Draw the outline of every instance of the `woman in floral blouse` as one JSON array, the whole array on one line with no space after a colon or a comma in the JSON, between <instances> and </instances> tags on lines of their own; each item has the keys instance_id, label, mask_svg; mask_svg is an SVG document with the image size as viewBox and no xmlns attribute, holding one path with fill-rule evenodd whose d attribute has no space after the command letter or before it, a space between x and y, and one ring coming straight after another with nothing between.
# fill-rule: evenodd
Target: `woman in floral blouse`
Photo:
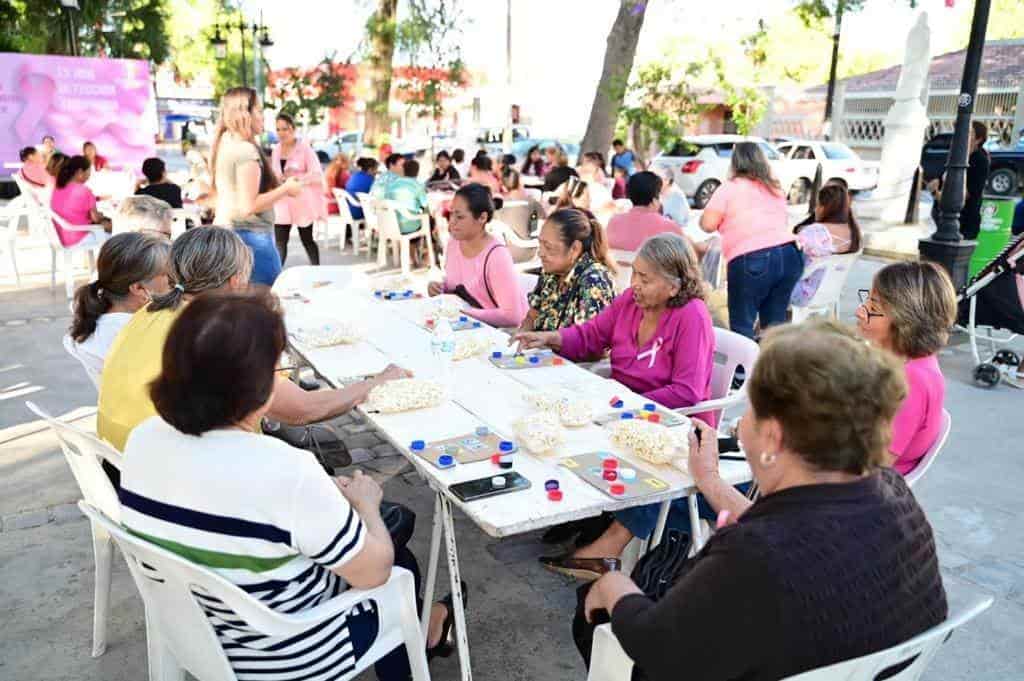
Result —
<instances>
[{"instance_id":1,"label":"woman in floral blouse","mask_svg":"<svg viewBox=\"0 0 1024 681\"><path fill-rule=\"evenodd\" d=\"M579 209L567 208L555 211L544 223L540 232L538 253L543 270L536 288L528 297L530 309L522 325L521 331L553 331L587 321L603 310L615 297L612 276L614 265L609 255L603 229L597 221Z\"/></svg>"}]
</instances>

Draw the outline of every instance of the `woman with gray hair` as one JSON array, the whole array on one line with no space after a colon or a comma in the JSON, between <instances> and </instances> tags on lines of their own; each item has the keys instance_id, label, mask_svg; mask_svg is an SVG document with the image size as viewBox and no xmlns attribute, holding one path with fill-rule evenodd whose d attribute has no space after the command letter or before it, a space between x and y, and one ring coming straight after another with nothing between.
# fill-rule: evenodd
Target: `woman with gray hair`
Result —
<instances>
[{"instance_id":1,"label":"woman with gray hair","mask_svg":"<svg viewBox=\"0 0 1024 681\"><path fill-rule=\"evenodd\" d=\"M196 296L213 291L228 292L248 289L253 265L253 253L233 230L217 227L199 227L188 231L176 240L171 248L170 289L166 294L153 296L151 304L137 312L119 334L108 354L102 376L97 421L97 433L121 451L133 427L157 413L149 396L149 384L160 374L164 344L172 325L186 305ZM347 411L365 400L370 390L382 381L409 376L408 372L390 365L379 375L341 390L306 391L284 378L278 378L269 408L269 418L291 425L303 425L327 419ZM206 396L198 393L194 398L201 402Z\"/></svg>"},{"instance_id":2,"label":"woman with gray hair","mask_svg":"<svg viewBox=\"0 0 1024 681\"><path fill-rule=\"evenodd\" d=\"M687 407L709 398L715 342L711 318L703 298L703 287L695 256L682 236L664 233L648 238L640 248L633 264L630 290L617 297L611 304L589 321L557 331L519 333L514 338L525 348L550 347L570 360L583 360L609 352L613 378L637 393L669 409ZM617 513L615 522L594 542L577 550L574 554L540 559L550 569L577 577L595 577L618 566L618 557L633 536L646 537L654 528L658 508L654 505ZM714 423L714 414L699 414L698 418Z\"/></svg>"},{"instance_id":3,"label":"woman with gray hair","mask_svg":"<svg viewBox=\"0 0 1024 681\"><path fill-rule=\"evenodd\" d=\"M785 322L791 294L803 272L803 258L795 243L795 237L789 228L785 195L758 142L740 142L734 146L731 159L730 178L716 190L704 210L699 224L704 231L721 233L722 252L727 262L728 305L730 327L735 332L754 339L754 323L759 320L762 331L769 326Z\"/></svg>"},{"instance_id":4,"label":"woman with gray hair","mask_svg":"<svg viewBox=\"0 0 1024 681\"><path fill-rule=\"evenodd\" d=\"M113 230L114 234L128 232L143 232L161 235L168 238L172 236L173 209L167 202L150 196L142 195L136 195L125 198L121 203L113 220Z\"/></svg>"}]
</instances>

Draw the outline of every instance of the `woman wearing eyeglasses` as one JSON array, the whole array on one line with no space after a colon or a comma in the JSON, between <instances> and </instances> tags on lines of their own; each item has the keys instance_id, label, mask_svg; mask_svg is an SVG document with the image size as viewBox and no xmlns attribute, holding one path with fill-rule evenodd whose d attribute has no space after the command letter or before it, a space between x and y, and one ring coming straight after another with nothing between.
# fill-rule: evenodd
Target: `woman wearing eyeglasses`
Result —
<instances>
[{"instance_id":1,"label":"woman wearing eyeglasses","mask_svg":"<svg viewBox=\"0 0 1024 681\"><path fill-rule=\"evenodd\" d=\"M950 278L940 266L930 262L899 262L881 269L875 276L871 290L860 290L861 303L856 312L858 331L868 341L897 355L904 363L909 392L893 422L890 452L893 457L893 467L903 475L910 473L935 442L940 433L945 392L945 383L936 354L946 343L957 314L956 295Z\"/></svg>"}]
</instances>

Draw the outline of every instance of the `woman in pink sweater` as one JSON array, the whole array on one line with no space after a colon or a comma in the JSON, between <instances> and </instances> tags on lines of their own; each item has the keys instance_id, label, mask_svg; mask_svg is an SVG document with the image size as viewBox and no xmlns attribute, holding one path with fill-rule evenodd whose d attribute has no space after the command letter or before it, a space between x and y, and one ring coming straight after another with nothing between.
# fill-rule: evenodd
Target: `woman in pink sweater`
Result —
<instances>
[{"instance_id":1,"label":"woman in pink sweater","mask_svg":"<svg viewBox=\"0 0 1024 681\"><path fill-rule=\"evenodd\" d=\"M937 356L938 351L945 345L957 315L956 294L950 278L940 266L930 262L900 262L886 266L876 274L870 291L860 291L862 304L856 311L858 329L861 335L875 345L890 351L903 361L908 385L907 396L893 421L890 448L893 468L902 475L911 472L936 441L941 431L945 384Z\"/></svg>"},{"instance_id":2,"label":"woman in pink sweater","mask_svg":"<svg viewBox=\"0 0 1024 681\"><path fill-rule=\"evenodd\" d=\"M489 189L481 184L473 183L461 187L456 193L451 203L448 228L451 239L447 246L444 278L443 282L431 282L427 288L430 296L448 293L457 295L469 304L466 314L497 327L519 327L528 310L526 296L519 286L518 275L508 249L486 230L486 226L494 214L496 208Z\"/></svg>"},{"instance_id":3,"label":"woman in pink sweater","mask_svg":"<svg viewBox=\"0 0 1024 681\"><path fill-rule=\"evenodd\" d=\"M569 359L586 359L609 350L613 378L635 392L670 409L687 407L710 398L715 341L711 318L703 298L702 280L695 256L683 237L675 234L664 233L648 238L641 247L633 264L631 288L588 322L556 331L520 333L514 337L525 348L550 347ZM577 577L596 577L617 563L618 557L633 536L648 536L656 524L658 505L649 505L615 513L616 521L595 541L572 554L540 559L550 569ZM676 513L686 513L685 499L673 503ZM713 414L705 413L694 416L714 426Z\"/></svg>"}]
</instances>

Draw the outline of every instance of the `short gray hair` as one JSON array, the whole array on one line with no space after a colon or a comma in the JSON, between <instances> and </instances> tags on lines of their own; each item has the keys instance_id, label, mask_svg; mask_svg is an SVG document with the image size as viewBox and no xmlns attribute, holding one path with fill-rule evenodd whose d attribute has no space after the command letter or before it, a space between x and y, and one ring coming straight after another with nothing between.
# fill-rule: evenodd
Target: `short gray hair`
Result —
<instances>
[{"instance_id":1,"label":"short gray hair","mask_svg":"<svg viewBox=\"0 0 1024 681\"><path fill-rule=\"evenodd\" d=\"M193 295L222 288L234 275L243 274L248 277L252 270L253 255L250 249L232 229L210 226L193 228L187 231L175 241L171 249L170 278L171 289L166 295L155 296L148 309L152 311L177 308L185 294Z\"/></svg>"},{"instance_id":2,"label":"short gray hair","mask_svg":"<svg viewBox=\"0 0 1024 681\"><path fill-rule=\"evenodd\" d=\"M696 256L685 238L677 234L666 232L648 238L641 246L636 255L637 258L642 258L653 266L661 276L679 287L679 292L668 301L668 307L680 307L695 298L704 300L704 286L698 266Z\"/></svg>"},{"instance_id":3,"label":"short gray hair","mask_svg":"<svg viewBox=\"0 0 1024 681\"><path fill-rule=\"evenodd\" d=\"M118 217L122 231L135 232L147 231L170 234L174 215L172 207L166 202L151 196L143 195L127 196L121 203L118 212Z\"/></svg>"}]
</instances>

